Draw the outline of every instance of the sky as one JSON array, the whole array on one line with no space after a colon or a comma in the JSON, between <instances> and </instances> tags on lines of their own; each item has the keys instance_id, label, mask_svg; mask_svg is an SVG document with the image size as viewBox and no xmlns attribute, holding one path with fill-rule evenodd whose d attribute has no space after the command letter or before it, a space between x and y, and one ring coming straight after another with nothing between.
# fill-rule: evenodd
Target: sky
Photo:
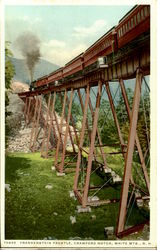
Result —
<instances>
[{"instance_id":1,"label":"sky","mask_svg":"<svg viewBox=\"0 0 157 250\"><path fill-rule=\"evenodd\" d=\"M83 5L57 5L44 6L36 5L20 5L9 6L5 6L5 40L10 41L11 45L10 47L15 58L22 58L20 50L15 46L15 42L18 37L25 32L32 32L41 40L41 50L42 58L63 67L70 60L84 51L111 28L119 23L117 22L134 6L128 5L119 6L100 5L96 6L90 5L87 6Z\"/></svg>"}]
</instances>

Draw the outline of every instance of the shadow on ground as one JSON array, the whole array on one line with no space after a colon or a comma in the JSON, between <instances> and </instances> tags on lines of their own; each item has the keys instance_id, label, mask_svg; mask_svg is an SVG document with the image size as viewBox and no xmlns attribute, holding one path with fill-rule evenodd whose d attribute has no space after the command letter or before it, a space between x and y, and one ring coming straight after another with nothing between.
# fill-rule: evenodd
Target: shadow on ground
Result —
<instances>
[{"instance_id":1,"label":"shadow on ground","mask_svg":"<svg viewBox=\"0 0 157 250\"><path fill-rule=\"evenodd\" d=\"M20 177L21 179L20 172L21 169L21 172L26 169L30 168L31 164L31 160L30 160L27 158L21 157L17 157L13 155L8 155L6 156L5 169L5 183L15 183Z\"/></svg>"}]
</instances>

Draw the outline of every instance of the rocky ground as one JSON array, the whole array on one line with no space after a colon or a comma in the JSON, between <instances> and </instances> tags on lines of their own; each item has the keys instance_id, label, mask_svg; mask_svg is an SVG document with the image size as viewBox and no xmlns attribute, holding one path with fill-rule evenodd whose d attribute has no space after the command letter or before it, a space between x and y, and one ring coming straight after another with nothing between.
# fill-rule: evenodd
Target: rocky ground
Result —
<instances>
[{"instance_id":1,"label":"rocky ground","mask_svg":"<svg viewBox=\"0 0 157 250\"><path fill-rule=\"evenodd\" d=\"M9 101L9 105L7 109L11 114L7 119L9 124L10 130L11 132L8 141L7 151L10 152L23 152L27 153L30 152L30 143L31 131L33 119L32 118L30 122L27 126L24 117L24 102L19 98L18 93L20 92L24 92L29 90L29 86L27 84L19 82L13 82L11 85L11 89L8 93ZM40 150L41 145L43 137L44 120L40 119L39 135L38 140L36 144L36 150ZM47 109L45 100L44 99L42 103L43 118L46 119L46 117ZM71 147L71 142L69 137L68 136L67 145L67 146ZM56 114L59 124L60 122L60 117ZM63 129L63 135L65 132L65 125ZM74 129L70 126L71 132ZM57 126L55 129L57 134ZM65 123L65 120L62 122Z\"/></svg>"},{"instance_id":2,"label":"rocky ground","mask_svg":"<svg viewBox=\"0 0 157 250\"><path fill-rule=\"evenodd\" d=\"M31 128L27 128L25 127L24 114L23 116L24 105L23 101L20 99L17 93L22 92L28 91L29 90L29 86L27 84L19 82L12 82L11 87L11 88L8 93L9 101L9 105L7 109L9 113L10 111L11 115L7 117L7 120L9 125L10 131L10 135L8 139L8 143L7 151L12 152L29 152L29 148L30 134Z\"/></svg>"},{"instance_id":3,"label":"rocky ground","mask_svg":"<svg viewBox=\"0 0 157 250\"><path fill-rule=\"evenodd\" d=\"M10 137L8 142L8 146L7 151L12 152L22 152L26 153L30 152L29 145L30 147L30 140L31 128L27 128L24 126L24 122L22 122L22 125L20 129L18 134L15 135Z\"/></svg>"}]
</instances>

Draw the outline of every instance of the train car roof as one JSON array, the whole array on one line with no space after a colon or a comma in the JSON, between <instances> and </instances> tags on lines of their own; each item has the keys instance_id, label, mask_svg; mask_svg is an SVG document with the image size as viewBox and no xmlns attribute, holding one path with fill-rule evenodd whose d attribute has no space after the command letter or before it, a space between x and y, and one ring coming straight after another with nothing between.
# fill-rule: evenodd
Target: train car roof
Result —
<instances>
[{"instance_id":1,"label":"train car roof","mask_svg":"<svg viewBox=\"0 0 157 250\"><path fill-rule=\"evenodd\" d=\"M83 52L71 60L67 63L64 65L66 66L71 63L78 59L78 58L84 54L84 52Z\"/></svg>"},{"instance_id":2,"label":"train car roof","mask_svg":"<svg viewBox=\"0 0 157 250\"><path fill-rule=\"evenodd\" d=\"M112 31L116 26L113 26L112 28L103 35L94 43L86 50L85 50L84 54L85 53L93 47L95 46L93 45L95 45L100 41Z\"/></svg>"},{"instance_id":3,"label":"train car roof","mask_svg":"<svg viewBox=\"0 0 157 250\"><path fill-rule=\"evenodd\" d=\"M137 5L133 6L120 20L119 19L119 23L123 21L130 13L131 15L131 11L132 12L140 5Z\"/></svg>"},{"instance_id":4,"label":"train car roof","mask_svg":"<svg viewBox=\"0 0 157 250\"><path fill-rule=\"evenodd\" d=\"M63 67L61 67L56 70L48 74L48 76L54 75L53 74L58 72L59 71L63 69Z\"/></svg>"},{"instance_id":5,"label":"train car roof","mask_svg":"<svg viewBox=\"0 0 157 250\"><path fill-rule=\"evenodd\" d=\"M41 80L47 77L49 75L45 75L39 78L38 77L36 81Z\"/></svg>"}]
</instances>

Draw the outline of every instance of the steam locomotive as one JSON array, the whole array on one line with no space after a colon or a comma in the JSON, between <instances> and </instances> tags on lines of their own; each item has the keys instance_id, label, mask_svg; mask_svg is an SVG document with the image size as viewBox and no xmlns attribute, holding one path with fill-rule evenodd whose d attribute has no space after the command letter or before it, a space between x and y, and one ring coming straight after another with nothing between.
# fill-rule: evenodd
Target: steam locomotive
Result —
<instances>
[{"instance_id":1,"label":"steam locomotive","mask_svg":"<svg viewBox=\"0 0 157 250\"><path fill-rule=\"evenodd\" d=\"M99 68L108 67L107 60L108 55L116 53L120 49L125 46L130 42L134 41L138 37L139 37L143 34L149 32L150 28L150 5L136 5L119 21L118 25L113 27L105 34L92 45L84 52L79 55L63 66L65 67L60 68L55 71L36 80L31 83L31 89L36 89L48 87L48 86L61 84L65 81L68 81L74 78L76 79L90 72Z\"/></svg>"}]
</instances>

